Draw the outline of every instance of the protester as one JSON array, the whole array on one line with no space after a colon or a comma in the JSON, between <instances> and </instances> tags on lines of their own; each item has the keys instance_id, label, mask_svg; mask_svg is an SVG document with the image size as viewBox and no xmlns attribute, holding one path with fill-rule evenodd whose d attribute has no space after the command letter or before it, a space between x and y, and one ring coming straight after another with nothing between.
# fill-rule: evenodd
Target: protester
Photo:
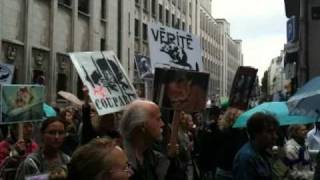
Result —
<instances>
[{"instance_id":1,"label":"protester","mask_svg":"<svg viewBox=\"0 0 320 180\"><path fill-rule=\"evenodd\" d=\"M38 145L32 140L33 124L29 122L27 122L22 124L23 128L22 133L23 131L23 138L19 140L18 136L19 130L18 131L19 125L17 124L11 125L10 134L8 138L7 139L0 142L0 177L2 177L5 179L14 179L15 174L16 170L19 165L24 159L25 157L31 153L36 151L38 149Z\"/></svg>"},{"instance_id":2,"label":"protester","mask_svg":"<svg viewBox=\"0 0 320 180\"><path fill-rule=\"evenodd\" d=\"M164 179L167 171L166 170L168 163L166 163L164 156L160 153L156 151L152 148L153 143L161 138L161 129L164 125L163 121L162 121L159 107L154 103L150 101L144 100L135 100L128 106L124 113L120 123L120 131L124 141L124 147L127 154L130 167L132 169L133 173L130 179L133 180L157 180Z\"/></svg>"},{"instance_id":3,"label":"protester","mask_svg":"<svg viewBox=\"0 0 320 180\"><path fill-rule=\"evenodd\" d=\"M232 179L232 173L233 161L235 156L238 151L242 146L242 145L246 143L248 139L246 133L242 129L238 129L232 128L233 125L238 116L239 116L241 112L238 108L229 107L223 117L218 123L219 131L217 135L217 167L216 172L215 179L220 180L228 180Z\"/></svg>"},{"instance_id":4,"label":"protester","mask_svg":"<svg viewBox=\"0 0 320 180\"><path fill-rule=\"evenodd\" d=\"M128 167L128 162L127 157L123 150L112 140L107 138L96 138L85 145L77 149L73 155L70 162L68 166L69 173L68 176L68 180L90 180L88 179L97 180L103 179L112 180L128 180L129 176Z\"/></svg>"},{"instance_id":5,"label":"protester","mask_svg":"<svg viewBox=\"0 0 320 180\"><path fill-rule=\"evenodd\" d=\"M189 114L182 112L181 113L179 121L179 126L177 130L178 131L177 136L177 146L178 144L177 152L171 152L167 154L170 156L170 164L166 178L167 179L193 179L194 172L193 171L192 160L192 156L193 144L190 131L192 127L193 122L192 121L192 116Z\"/></svg>"},{"instance_id":6,"label":"protester","mask_svg":"<svg viewBox=\"0 0 320 180\"><path fill-rule=\"evenodd\" d=\"M63 122L60 118L55 117L47 119L43 122L40 130L43 142L43 146L38 151L27 156L25 160L21 163L17 171L15 180L24 180L28 176L32 176L45 173L48 173L54 169L62 167L66 170L66 165L69 161L70 158L59 150L63 143L65 135L65 126Z\"/></svg>"},{"instance_id":7,"label":"protester","mask_svg":"<svg viewBox=\"0 0 320 180\"><path fill-rule=\"evenodd\" d=\"M77 119L75 117L75 111L70 107L68 107L62 111L60 115L62 120L63 120L66 128L66 136L64 140L63 146L62 146L61 150L68 155L71 155L75 149L76 149L79 144L79 135L78 131L79 127L79 123Z\"/></svg>"},{"instance_id":8,"label":"protester","mask_svg":"<svg viewBox=\"0 0 320 180\"><path fill-rule=\"evenodd\" d=\"M83 89L85 101L84 105L82 107L82 124L80 128L80 140L82 145L87 143L91 140L97 137L108 137L113 139L117 139L119 141L120 137L120 133L117 130L115 123L116 118L115 114L107 114L103 116L100 117L97 112L93 104L89 103L88 89L85 86Z\"/></svg>"},{"instance_id":9,"label":"protester","mask_svg":"<svg viewBox=\"0 0 320 180\"><path fill-rule=\"evenodd\" d=\"M271 165L269 161L270 156L268 152L276 143L278 137L277 132L279 124L277 120L273 116L262 113L256 113L248 120L247 125L247 129L249 136L249 140L239 151L236 156L234 160L233 169L233 180L272 180L272 170Z\"/></svg>"},{"instance_id":10,"label":"protester","mask_svg":"<svg viewBox=\"0 0 320 180\"><path fill-rule=\"evenodd\" d=\"M307 133L307 137L306 142L310 150L318 150L319 152L320 148L320 122L316 122L314 128Z\"/></svg>"},{"instance_id":11,"label":"protester","mask_svg":"<svg viewBox=\"0 0 320 180\"><path fill-rule=\"evenodd\" d=\"M307 130L305 126L303 125L293 125L288 128L289 138L290 138L285 145L286 163L288 165L289 169L288 176L287 174L287 179L293 180L308 179L312 179L314 174L311 160L310 155L308 151L308 148L305 143L306 133L307 135Z\"/></svg>"},{"instance_id":12,"label":"protester","mask_svg":"<svg viewBox=\"0 0 320 180\"><path fill-rule=\"evenodd\" d=\"M219 132L217 123L218 121L219 116L221 112L219 108L215 106L212 106L208 111L208 118L204 123L203 127L199 130L198 137L198 144L196 147L196 149L198 145L199 157L199 163L201 174L203 180L210 180L214 178L217 164L217 155L218 157L217 149L218 145L219 147L218 140L218 134Z\"/></svg>"}]
</instances>

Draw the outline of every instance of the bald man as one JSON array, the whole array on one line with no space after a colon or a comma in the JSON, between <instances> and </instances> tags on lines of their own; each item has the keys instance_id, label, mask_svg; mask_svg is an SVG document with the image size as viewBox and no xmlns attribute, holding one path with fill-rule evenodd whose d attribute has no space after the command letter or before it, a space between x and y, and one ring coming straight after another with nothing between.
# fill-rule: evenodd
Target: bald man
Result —
<instances>
[{"instance_id":1,"label":"bald man","mask_svg":"<svg viewBox=\"0 0 320 180\"><path fill-rule=\"evenodd\" d=\"M120 123L120 131L122 136L124 140L124 147L127 153L128 159L132 174L131 175L130 180L159 180L164 178L166 171L165 164L168 165L169 160L165 163L163 163L165 158L161 153L154 150L152 148L153 143L157 140L161 139L162 128L164 124L161 118L160 108L154 103L150 101L144 100L135 100L130 104L124 112L123 116Z\"/></svg>"}]
</instances>

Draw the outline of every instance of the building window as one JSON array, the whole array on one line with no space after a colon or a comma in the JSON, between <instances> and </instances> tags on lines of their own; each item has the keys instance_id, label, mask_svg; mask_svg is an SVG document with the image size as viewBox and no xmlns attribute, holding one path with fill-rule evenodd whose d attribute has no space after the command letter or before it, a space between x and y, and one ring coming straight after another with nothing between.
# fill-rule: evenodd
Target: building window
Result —
<instances>
[{"instance_id":1,"label":"building window","mask_svg":"<svg viewBox=\"0 0 320 180\"><path fill-rule=\"evenodd\" d=\"M69 6L70 8L71 4L71 0L59 0L58 3L64 5Z\"/></svg>"},{"instance_id":2,"label":"building window","mask_svg":"<svg viewBox=\"0 0 320 180\"><path fill-rule=\"evenodd\" d=\"M172 14L172 27L175 27L175 16L176 15Z\"/></svg>"},{"instance_id":3,"label":"building window","mask_svg":"<svg viewBox=\"0 0 320 180\"><path fill-rule=\"evenodd\" d=\"M146 42L147 38L147 24L143 23L143 40L145 40Z\"/></svg>"},{"instance_id":4,"label":"building window","mask_svg":"<svg viewBox=\"0 0 320 180\"><path fill-rule=\"evenodd\" d=\"M180 19L178 17L176 24L176 28L179 29L180 29Z\"/></svg>"},{"instance_id":5,"label":"building window","mask_svg":"<svg viewBox=\"0 0 320 180\"><path fill-rule=\"evenodd\" d=\"M56 88L57 92L62 91L66 91L67 89L67 76L63 73L58 73L58 76Z\"/></svg>"},{"instance_id":6,"label":"building window","mask_svg":"<svg viewBox=\"0 0 320 180\"><path fill-rule=\"evenodd\" d=\"M106 42L104 38L101 38L100 41L100 49L101 51L106 50Z\"/></svg>"},{"instance_id":7,"label":"building window","mask_svg":"<svg viewBox=\"0 0 320 180\"><path fill-rule=\"evenodd\" d=\"M140 0L135 0L135 5L139 7L140 7Z\"/></svg>"},{"instance_id":8,"label":"building window","mask_svg":"<svg viewBox=\"0 0 320 180\"><path fill-rule=\"evenodd\" d=\"M192 4L193 3L189 2L189 16L192 17Z\"/></svg>"},{"instance_id":9,"label":"building window","mask_svg":"<svg viewBox=\"0 0 320 180\"><path fill-rule=\"evenodd\" d=\"M78 9L79 11L84 13L89 14L89 1L87 0L79 0Z\"/></svg>"},{"instance_id":10,"label":"building window","mask_svg":"<svg viewBox=\"0 0 320 180\"><path fill-rule=\"evenodd\" d=\"M166 24L169 25L169 11L170 10L166 9Z\"/></svg>"},{"instance_id":11,"label":"building window","mask_svg":"<svg viewBox=\"0 0 320 180\"><path fill-rule=\"evenodd\" d=\"M101 0L101 18L104 19L106 18L106 0Z\"/></svg>"},{"instance_id":12,"label":"building window","mask_svg":"<svg viewBox=\"0 0 320 180\"><path fill-rule=\"evenodd\" d=\"M140 33L139 32L139 27L140 23L138 19L135 19L135 32L134 33L136 38L138 38Z\"/></svg>"},{"instance_id":13,"label":"building window","mask_svg":"<svg viewBox=\"0 0 320 180\"><path fill-rule=\"evenodd\" d=\"M185 22L182 22L182 30L185 30Z\"/></svg>"},{"instance_id":14,"label":"building window","mask_svg":"<svg viewBox=\"0 0 320 180\"><path fill-rule=\"evenodd\" d=\"M45 85L46 83L44 71L40 70L33 70L32 83L34 84Z\"/></svg>"},{"instance_id":15,"label":"building window","mask_svg":"<svg viewBox=\"0 0 320 180\"><path fill-rule=\"evenodd\" d=\"M152 16L155 17L156 15L156 0L152 0Z\"/></svg>"},{"instance_id":16,"label":"building window","mask_svg":"<svg viewBox=\"0 0 320 180\"><path fill-rule=\"evenodd\" d=\"M162 5L159 5L159 21L162 22L163 22L163 12L162 14L163 9Z\"/></svg>"},{"instance_id":17,"label":"building window","mask_svg":"<svg viewBox=\"0 0 320 180\"><path fill-rule=\"evenodd\" d=\"M143 9L147 14L148 12L148 0L144 0Z\"/></svg>"}]
</instances>

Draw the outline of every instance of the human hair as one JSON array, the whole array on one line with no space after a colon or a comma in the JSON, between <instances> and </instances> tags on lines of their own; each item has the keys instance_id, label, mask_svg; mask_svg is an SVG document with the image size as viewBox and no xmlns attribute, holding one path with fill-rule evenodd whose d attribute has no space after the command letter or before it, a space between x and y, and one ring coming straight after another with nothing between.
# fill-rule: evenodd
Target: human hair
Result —
<instances>
[{"instance_id":1,"label":"human hair","mask_svg":"<svg viewBox=\"0 0 320 180\"><path fill-rule=\"evenodd\" d=\"M70 107L66 107L68 108L63 109L60 113L61 118L64 119L67 113L69 113L73 114L74 112L74 110Z\"/></svg>"},{"instance_id":2,"label":"human hair","mask_svg":"<svg viewBox=\"0 0 320 180\"><path fill-rule=\"evenodd\" d=\"M239 115L242 112L238 109L233 107L229 107L224 114L222 119L219 123L219 129L222 130L230 128L234 123L236 119Z\"/></svg>"},{"instance_id":3,"label":"human hair","mask_svg":"<svg viewBox=\"0 0 320 180\"><path fill-rule=\"evenodd\" d=\"M64 130L65 128L65 124L63 120L62 121L60 117L51 117L47 119L42 122L40 130L40 131L43 135L45 131L49 125L55 122L59 122L63 124L64 126Z\"/></svg>"},{"instance_id":4,"label":"human hair","mask_svg":"<svg viewBox=\"0 0 320 180\"><path fill-rule=\"evenodd\" d=\"M116 146L116 142L108 138L97 138L92 140L88 143L83 146L79 147L74 153L68 166L68 180L86 180L93 179L91 180L97 179L101 175L105 175L105 173L109 173L109 171L112 167L113 163L112 156L110 156L111 152Z\"/></svg>"},{"instance_id":5,"label":"human hair","mask_svg":"<svg viewBox=\"0 0 320 180\"><path fill-rule=\"evenodd\" d=\"M258 112L260 113L256 113L250 117L247 123L247 130L249 135L249 139L254 140L257 134L261 133L268 127L278 127L279 125L279 124L276 118L270 114L262 113Z\"/></svg>"},{"instance_id":6,"label":"human hair","mask_svg":"<svg viewBox=\"0 0 320 180\"><path fill-rule=\"evenodd\" d=\"M130 141L133 131L138 127L143 126L144 122L146 122L149 114L148 110L144 105L149 103L153 103L153 102L145 100L135 100L130 104L124 112L120 121L120 132L125 141Z\"/></svg>"},{"instance_id":7,"label":"human hair","mask_svg":"<svg viewBox=\"0 0 320 180\"><path fill-rule=\"evenodd\" d=\"M298 136L298 131L301 130L299 129L305 125L291 125L290 127L289 125L288 132L288 137L291 138L295 139L298 138L299 134Z\"/></svg>"},{"instance_id":8,"label":"human hair","mask_svg":"<svg viewBox=\"0 0 320 180\"><path fill-rule=\"evenodd\" d=\"M49 174L49 178L47 179L52 180L67 180L67 169L63 167L59 166L61 167L57 167L50 171Z\"/></svg>"}]
</instances>

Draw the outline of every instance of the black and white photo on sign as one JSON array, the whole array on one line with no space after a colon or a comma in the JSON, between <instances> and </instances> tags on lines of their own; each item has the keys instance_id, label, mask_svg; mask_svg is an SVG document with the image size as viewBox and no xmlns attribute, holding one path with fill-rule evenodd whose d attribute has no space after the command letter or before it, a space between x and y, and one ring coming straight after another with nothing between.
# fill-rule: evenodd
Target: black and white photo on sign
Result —
<instances>
[{"instance_id":1,"label":"black and white photo on sign","mask_svg":"<svg viewBox=\"0 0 320 180\"><path fill-rule=\"evenodd\" d=\"M231 107L236 107L242 110L246 110L248 106L249 100L253 86L255 82L257 71L258 70L250 67L240 66L237 71L234 79L233 82L230 95L230 100L229 102Z\"/></svg>"},{"instance_id":2,"label":"black and white photo on sign","mask_svg":"<svg viewBox=\"0 0 320 180\"><path fill-rule=\"evenodd\" d=\"M150 58L146 56L140 55L136 55L135 58L136 65L139 75L140 79L152 79L153 77L151 63Z\"/></svg>"},{"instance_id":3,"label":"black and white photo on sign","mask_svg":"<svg viewBox=\"0 0 320 180\"><path fill-rule=\"evenodd\" d=\"M128 78L122 66L115 55L112 51L108 51L104 52L84 52L70 53L70 57L84 85L88 88L90 97L97 110L98 114L101 115L107 114L120 111L128 104L137 97L136 92L134 88Z\"/></svg>"},{"instance_id":4,"label":"black and white photo on sign","mask_svg":"<svg viewBox=\"0 0 320 180\"><path fill-rule=\"evenodd\" d=\"M0 64L0 84L11 84L12 82L13 77L14 73L14 65L8 64Z\"/></svg>"},{"instance_id":5,"label":"black and white photo on sign","mask_svg":"<svg viewBox=\"0 0 320 180\"><path fill-rule=\"evenodd\" d=\"M165 67L169 68L172 67L180 69L190 70L197 71L203 71L203 65L201 55L200 39L198 37L187 32L159 25L160 24L148 24L148 37L150 53L151 63L153 68L158 67Z\"/></svg>"}]
</instances>

